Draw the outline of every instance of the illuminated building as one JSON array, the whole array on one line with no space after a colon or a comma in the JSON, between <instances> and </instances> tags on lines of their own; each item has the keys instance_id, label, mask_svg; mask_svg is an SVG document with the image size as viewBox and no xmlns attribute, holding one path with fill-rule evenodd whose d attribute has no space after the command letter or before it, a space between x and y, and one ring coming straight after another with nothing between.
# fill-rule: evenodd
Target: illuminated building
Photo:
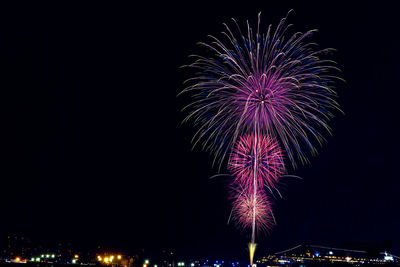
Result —
<instances>
[{"instance_id":1,"label":"illuminated building","mask_svg":"<svg viewBox=\"0 0 400 267\"><path fill-rule=\"evenodd\" d=\"M357 266L366 265L389 265L393 266L397 265L400 266L400 257L384 252L380 252L373 256L366 251L336 248L331 248L322 246L304 245L299 245L292 248L278 252L272 255L266 256L256 261L258 267L283 266L295 266L304 267L308 266L345 265L353 265Z\"/></svg>"}]
</instances>

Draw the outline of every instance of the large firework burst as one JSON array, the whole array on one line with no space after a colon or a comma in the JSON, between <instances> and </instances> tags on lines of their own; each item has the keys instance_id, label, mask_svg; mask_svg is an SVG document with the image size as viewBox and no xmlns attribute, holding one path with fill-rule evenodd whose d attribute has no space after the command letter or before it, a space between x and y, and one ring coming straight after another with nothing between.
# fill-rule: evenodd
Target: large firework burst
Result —
<instances>
[{"instance_id":1,"label":"large firework burst","mask_svg":"<svg viewBox=\"0 0 400 267\"><path fill-rule=\"evenodd\" d=\"M190 110L185 120L192 119L198 130L193 138L194 145L201 145L204 149L212 152L217 160L222 163L239 136L254 131L279 139L294 167L297 161L305 164L309 153L316 154L315 142L321 144L324 139L319 130L331 131L327 123L333 115L331 111L339 109L333 87L337 77L332 75L332 70L338 70L334 62L321 57L333 49L318 49L309 39L315 30L311 30L304 33L298 32L287 36L289 26L284 17L274 31L271 25L262 33L260 29L260 16L259 14L256 32L247 24L247 31L244 35L234 19L235 31L226 25L222 40L210 35L210 43L199 43L212 52L211 56L195 56L195 61L188 66L198 70L197 75L186 81L191 84L182 91L192 93L193 102L184 108Z\"/></svg>"}]
</instances>

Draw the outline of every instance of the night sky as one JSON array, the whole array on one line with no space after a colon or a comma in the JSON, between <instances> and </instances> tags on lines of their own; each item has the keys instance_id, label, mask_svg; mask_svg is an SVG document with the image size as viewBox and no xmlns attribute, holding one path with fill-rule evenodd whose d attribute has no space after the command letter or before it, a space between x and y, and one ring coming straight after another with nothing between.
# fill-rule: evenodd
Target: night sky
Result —
<instances>
[{"instance_id":1,"label":"night sky","mask_svg":"<svg viewBox=\"0 0 400 267\"><path fill-rule=\"evenodd\" d=\"M218 35L232 16L242 23L248 18L254 25L258 12L262 11L262 25L275 24L291 9L295 10L289 20L299 32L318 27L319 31L313 38L322 47L333 47L338 50L332 55L343 71L342 75L346 82L338 85L339 101L346 115L339 114L331 123L334 133L320 151L319 156L311 158L311 164L289 172L304 178L300 180L287 179L284 199L276 202L275 215L278 224L270 234L260 236L258 254L270 253L302 243L342 247L353 242L392 242L393 253L400 254L399 133L399 27L397 9L383 1L361 1L357 3L329 1L225 1L195 1L178 4L145 1L140 4L120 4L100 3L73 5L68 4L24 5L2 8L1 35L1 60L3 64L1 95L1 220L2 224L0 236L3 244L9 234L22 234L38 242L70 242L80 248L102 247L151 250L174 249L182 255L199 255L246 256L248 233L239 231L234 224L227 224L230 208L227 193L228 178L208 179L219 171L212 167L212 157L207 153L191 149L190 140L195 130L190 124L180 125L184 115L179 111L187 102L187 98L175 96L183 89L182 82L194 72L178 68L190 62L189 54L205 52L195 42L207 40L207 34Z\"/></svg>"}]
</instances>

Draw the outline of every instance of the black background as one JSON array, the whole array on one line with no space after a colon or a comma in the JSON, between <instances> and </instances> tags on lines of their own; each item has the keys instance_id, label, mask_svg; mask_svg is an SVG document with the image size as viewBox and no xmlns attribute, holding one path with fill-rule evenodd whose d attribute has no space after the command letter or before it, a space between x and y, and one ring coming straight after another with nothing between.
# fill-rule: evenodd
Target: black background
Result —
<instances>
[{"instance_id":1,"label":"black background","mask_svg":"<svg viewBox=\"0 0 400 267\"><path fill-rule=\"evenodd\" d=\"M315 28L320 30L313 38L322 47L337 48L334 58L341 66L346 83L339 86L340 103L346 114L335 117L331 124L334 134L320 151L320 155L311 159L311 164L290 172L303 177L302 181L288 180L284 199L276 202L275 213L278 224L269 235L259 237L259 255L287 248L302 242L323 245L344 246L350 242L379 242L391 239L394 253L400 253L399 182L399 134L397 128L399 120L399 27L397 9L386 1L292 1L209 1L189 1L182 3L149 2L124 4L100 2L82 4L21 4L2 8L1 33L1 60L5 67L2 73L1 100L2 104L1 127L1 238L4 244L8 234L22 234L43 242L72 242L76 247L89 248L99 245L104 247L153 250L174 249L183 255L244 255L248 236L227 222L230 210L226 187L228 181L224 178L208 179L218 171L212 168L212 156L197 150L191 151L190 139L195 130L189 125L180 125L184 115L179 112L188 100L176 96L192 73L178 68L190 62L189 54L202 52L195 42L206 41L208 34L218 35L223 29L222 23L233 17L242 23L249 19L254 25L258 12L262 11L262 25L275 24L291 9L295 10L289 20L299 32Z\"/></svg>"}]
</instances>

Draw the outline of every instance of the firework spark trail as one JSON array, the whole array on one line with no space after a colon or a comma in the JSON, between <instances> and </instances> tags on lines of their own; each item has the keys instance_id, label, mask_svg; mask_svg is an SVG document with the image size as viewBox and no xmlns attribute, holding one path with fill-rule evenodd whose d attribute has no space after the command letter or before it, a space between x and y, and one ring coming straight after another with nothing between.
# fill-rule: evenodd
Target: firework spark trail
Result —
<instances>
[{"instance_id":1,"label":"firework spark trail","mask_svg":"<svg viewBox=\"0 0 400 267\"><path fill-rule=\"evenodd\" d=\"M251 243L253 244L255 243L255 239L256 219L256 211L257 191L257 184L258 160L258 141L256 129L255 130L255 134L254 138L255 138L254 144L255 142L254 149L254 153L255 161L254 159L253 179L253 210L252 229L252 236Z\"/></svg>"}]
</instances>

